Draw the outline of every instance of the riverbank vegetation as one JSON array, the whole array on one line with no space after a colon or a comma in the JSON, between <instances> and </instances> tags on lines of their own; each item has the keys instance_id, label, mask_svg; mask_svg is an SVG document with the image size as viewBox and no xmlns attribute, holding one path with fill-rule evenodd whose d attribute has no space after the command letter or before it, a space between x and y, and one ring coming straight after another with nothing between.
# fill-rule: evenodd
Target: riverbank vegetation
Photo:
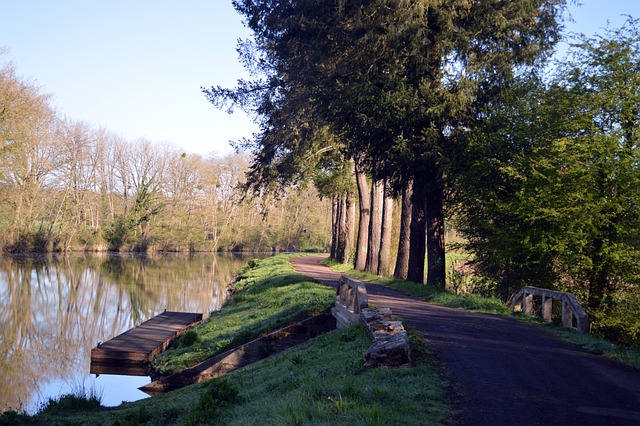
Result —
<instances>
[{"instance_id":1,"label":"riverbank vegetation","mask_svg":"<svg viewBox=\"0 0 640 426\"><path fill-rule=\"evenodd\" d=\"M228 374L222 378L176 390L164 395L111 408L87 409L84 404L57 409L55 402L48 404L46 409L35 416L6 413L0 416L0 425L63 425L74 424L107 426L132 424L141 425L186 425L209 424L241 425L260 424L323 425L376 425L380 424L433 425L443 424L456 413L446 405L445 389L433 358L423 342L414 339L412 346L416 367L400 370L362 368L362 354L371 343L361 326L353 329L334 331L318 337L309 343Z\"/></svg>"},{"instance_id":2,"label":"riverbank vegetation","mask_svg":"<svg viewBox=\"0 0 640 426\"><path fill-rule=\"evenodd\" d=\"M248 155L241 153L222 156L189 154L172 147L145 140L128 141L117 134L60 116L51 105L51 99L41 88L19 76L15 66L6 63L0 71L0 250L7 252L111 251L286 251L323 250L329 243L330 204L319 199L315 186L292 188L275 197L271 195L246 195L241 188L249 167Z\"/></svg>"},{"instance_id":3,"label":"riverbank vegetation","mask_svg":"<svg viewBox=\"0 0 640 426\"><path fill-rule=\"evenodd\" d=\"M67 395L45 403L38 414L30 416L9 411L0 416L0 425L55 425L72 424L95 425L117 425L134 424L159 425L169 424L190 425L208 423L242 425L268 422L274 424L408 424L442 424L456 413L446 403L446 385L439 372L437 363L424 341L414 335L410 340L416 367L405 369L364 368L363 354L372 342L359 325L352 328L330 332L295 348L227 374L222 378L176 390L168 394L110 408L97 406L95 392L88 391L86 395ZM195 361L184 357L187 353L219 347L239 343L271 328L326 308L334 298L334 291L296 273L289 262L289 256L280 256L251 262L241 273L236 286L237 291L217 316L196 330L197 335L188 342L178 341L159 364L179 369ZM166 362L170 357L178 360L175 364Z\"/></svg>"}]
</instances>

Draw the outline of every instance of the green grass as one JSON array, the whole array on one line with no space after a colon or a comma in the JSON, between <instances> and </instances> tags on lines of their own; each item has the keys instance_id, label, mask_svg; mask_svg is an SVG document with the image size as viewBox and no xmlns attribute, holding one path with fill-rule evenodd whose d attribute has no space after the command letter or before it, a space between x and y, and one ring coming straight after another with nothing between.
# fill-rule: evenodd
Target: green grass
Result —
<instances>
[{"instance_id":1,"label":"green grass","mask_svg":"<svg viewBox=\"0 0 640 426\"><path fill-rule=\"evenodd\" d=\"M411 339L415 368L402 369L364 368L362 354L371 343L361 326L338 330L322 335L310 342L230 373L222 378L180 389L164 395L118 406L85 412L72 411L51 413L43 412L34 417L13 416L7 424L24 425L36 424L59 425L75 424L108 426L113 425L187 425L210 424L239 425L435 425L444 424L454 413L446 403L445 386L441 380L437 365L425 343L414 335Z\"/></svg>"},{"instance_id":2,"label":"green grass","mask_svg":"<svg viewBox=\"0 0 640 426\"><path fill-rule=\"evenodd\" d=\"M247 342L257 337L300 319L320 312L330 307L334 300L335 294L333 290L297 273L289 262L291 255L281 255L257 261L250 261L241 271L238 279L233 286L236 293L219 311L213 313L209 319L196 327L173 344L171 348L154 359L153 366L161 374L169 374L191 366L227 349Z\"/></svg>"},{"instance_id":3,"label":"green grass","mask_svg":"<svg viewBox=\"0 0 640 426\"><path fill-rule=\"evenodd\" d=\"M522 319L535 324L552 333L561 339L565 341L580 347L586 351L614 359L620 362L638 369L640 369L640 349L636 348L630 348L615 344L601 337L590 334L583 334L574 330L552 322L545 322L537 318L525 317L521 314L516 314Z\"/></svg>"},{"instance_id":4,"label":"green grass","mask_svg":"<svg viewBox=\"0 0 640 426\"><path fill-rule=\"evenodd\" d=\"M80 396L72 398L63 397L45 404L37 415L31 416L10 412L0 415L0 425L97 425L101 426L132 425L192 425L205 424L250 425L258 424L271 425L430 425L449 424L456 413L447 403L446 388L438 364L424 339L411 335L411 345L416 367L405 369L364 368L362 355L371 342L363 329L359 326L327 333L307 343L232 372L219 379L183 388L158 397L123 404L113 408L98 407L93 393L86 393L84 402ZM259 318L273 325L290 317L299 317L323 308L326 299L333 300L333 290L322 287L295 273L288 261L290 256L279 256L259 261L253 261L244 268L236 285L238 291L219 314L177 343L172 351L182 365L189 350L199 346L220 347L220 342L241 340L262 329ZM482 303L472 298L472 302L439 289L357 273L353 273L359 278L390 285L434 303L444 300L450 306L483 310ZM595 352L606 354L618 353L617 358L629 362L629 353L592 336L586 336L548 324L543 326ZM636 366L640 366L638 351L635 351ZM239 339L232 329L245 337ZM166 353L167 365L173 365ZM291 304L297 308L292 311L288 309ZM262 309L271 314L255 312ZM295 298L288 292L297 292Z\"/></svg>"}]
</instances>

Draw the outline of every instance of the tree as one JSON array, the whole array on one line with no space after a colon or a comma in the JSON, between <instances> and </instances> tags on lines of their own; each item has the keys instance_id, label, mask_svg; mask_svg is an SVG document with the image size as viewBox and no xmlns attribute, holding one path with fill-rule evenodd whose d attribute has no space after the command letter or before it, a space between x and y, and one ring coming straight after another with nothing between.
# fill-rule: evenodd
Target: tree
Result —
<instances>
[{"instance_id":1,"label":"tree","mask_svg":"<svg viewBox=\"0 0 640 426\"><path fill-rule=\"evenodd\" d=\"M410 234L411 214L412 206L411 202L412 194L412 181L405 181L402 188L401 203L401 210L399 244L394 273L394 277L400 279L407 279L409 263L410 243Z\"/></svg>"},{"instance_id":2,"label":"tree","mask_svg":"<svg viewBox=\"0 0 640 426\"><path fill-rule=\"evenodd\" d=\"M49 105L49 96L42 93L38 87L21 79L16 75L15 69L11 64L0 67L0 190L3 194L2 199L10 208L9 228L7 238L13 245L15 249L20 249L28 239L38 232L36 226L39 218L41 224L48 211L38 200L42 190L50 183L50 174L57 164L57 148L54 143L54 130L55 117ZM41 240L33 249L45 250Z\"/></svg>"},{"instance_id":3,"label":"tree","mask_svg":"<svg viewBox=\"0 0 640 426\"><path fill-rule=\"evenodd\" d=\"M586 150L586 161L581 164L584 170L581 181L585 186L586 194L583 206L586 215L572 229L571 260L578 260L577 264L565 263L576 283L583 284L588 295L588 305L593 309L601 308L604 298L623 286L640 282L640 268L636 265L640 250L640 197L638 190L640 179L638 142L640 135L640 32L637 21L630 18L622 28L606 31L604 36L588 37L581 35L572 49L573 56L559 71L556 85L565 90L560 92L567 100L573 119L581 125L571 137L573 142Z\"/></svg>"},{"instance_id":4,"label":"tree","mask_svg":"<svg viewBox=\"0 0 640 426\"><path fill-rule=\"evenodd\" d=\"M413 201L424 214L424 226L413 226L414 232L425 232L410 239L418 242L426 236L429 261L427 283L443 286L445 278L444 249L444 196L451 149L470 117L476 103L488 102L508 84L516 68L532 65L551 48L558 39L559 29L558 18L565 4L565 0L532 0L509 2L495 0L479 2L464 0L441 2L375 0L348 2L283 2L236 0L234 5L254 32L253 61L266 76L262 84L243 84L232 97L241 93L244 99L258 100L256 111L271 116L273 111L288 111L284 116L293 117L292 111L302 98L313 107L313 118L330 126L332 133L342 137L348 156L364 154L368 170L378 178L387 178L399 185L408 180L414 181ZM420 269L424 263L424 252L413 252L413 267ZM414 250L425 246L417 244Z\"/></svg>"},{"instance_id":5,"label":"tree","mask_svg":"<svg viewBox=\"0 0 640 426\"><path fill-rule=\"evenodd\" d=\"M495 102L478 111L483 126L469 133L466 153L468 170L457 174L462 223L460 229L468 239L468 246L475 254L478 270L499 281L498 291L506 298L522 283L569 289L585 299L592 312L603 308L603 304L615 291L640 282L640 269L637 264L640 247L640 195L637 190L640 180L638 143L640 92L640 40L636 21L630 20L622 29L607 31L606 35L592 38L581 36L571 49L572 58L559 66L556 74L547 85L537 77L526 78Z\"/></svg>"},{"instance_id":6,"label":"tree","mask_svg":"<svg viewBox=\"0 0 640 426\"><path fill-rule=\"evenodd\" d=\"M546 88L541 79L535 75L523 77L507 91L503 91L501 96L478 110L479 123L467 133L456 160L458 167L453 174L455 181L456 228L465 239L465 250L473 254L476 273L496 281L495 293L506 299L523 285L549 287L557 277L554 267L560 247L548 240L562 230L555 220L561 207L558 203L567 195L558 191L558 180L547 172L556 176L565 161L558 156L561 146L553 147L553 142L560 133L563 123L547 101ZM555 197L540 203L543 194Z\"/></svg>"},{"instance_id":7,"label":"tree","mask_svg":"<svg viewBox=\"0 0 640 426\"><path fill-rule=\"evenodd\" d=\"M367 255L369 236L369 229L371 217L371 200L370 191L364 168L364 160L362 155L357 155L355 161L355 174L359 203L359 208L358 231L356 240L354 268L361 271L365 270Z\"/></svg>"}]
</instances>

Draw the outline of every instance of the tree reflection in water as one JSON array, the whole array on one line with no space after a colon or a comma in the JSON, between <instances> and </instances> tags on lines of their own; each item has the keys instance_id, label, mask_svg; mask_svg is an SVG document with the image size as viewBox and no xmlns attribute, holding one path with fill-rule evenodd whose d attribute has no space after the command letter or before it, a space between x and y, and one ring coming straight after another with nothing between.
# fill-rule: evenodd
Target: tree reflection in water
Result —
<instances>
[{"instance_id":1,"label":"tree reflection in water","mask_svg":"<svg viewBox=\"0 0 640 426\"><path fill-rule=\"evenodd\" d=\"M219 309L224 300L226 288L247 258L242 256L211 254L135 256L105 255L75 255L39 257L0 257L0 411L12 410L33 412L41 401L67 393L93 387L98 394L103 394L103 404L114 405L126 400L138 399L145 395L123 397L123 381L131 382L136 387L148 382L148 378L123 379L116 376L95 380L89 376L90 350L98 343L109 339L165 310L204 313L206 317L212 311Z\"/></svg>"}]
</instances>

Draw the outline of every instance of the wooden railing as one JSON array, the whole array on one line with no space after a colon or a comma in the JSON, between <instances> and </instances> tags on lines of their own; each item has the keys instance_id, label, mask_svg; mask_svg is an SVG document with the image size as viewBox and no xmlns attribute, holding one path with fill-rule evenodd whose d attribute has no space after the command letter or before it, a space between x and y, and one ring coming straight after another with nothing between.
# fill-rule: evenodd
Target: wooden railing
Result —
<instances>
[{"instance_id":1,"label":"wooden railing","mask_svg":"<svg viewBox=\"0 0 640 426\"><path fill-rule=\"evenodd\" d=\"M562 324L566 327L572 328L582 333L588 332L589 328L589 319L586 312L576 297L570 293L549 290L535 287L525 286L517 292L512 301L511 308L514 312L521 311L528 315L534 315L536 301L534 297L541 298L540 306L543 319L550 322L553 318L553 299L562 301Z\"/></svg>"},{"instance_id":2,"label":"wooden railing","mask_svg":"<svg viewBox=\"0 0 640 426\"><path fill-rule=\"evenodd\" d=\"M340 328L348 327L360 321L360 313L363 309L368 307L368 300L366 288L364 283L353 280L343 275L340 278L338 287L336 293L336 299L334 307L332 309L332 314L336 319L337 327Z\"/></svg>"}]
</instances>

